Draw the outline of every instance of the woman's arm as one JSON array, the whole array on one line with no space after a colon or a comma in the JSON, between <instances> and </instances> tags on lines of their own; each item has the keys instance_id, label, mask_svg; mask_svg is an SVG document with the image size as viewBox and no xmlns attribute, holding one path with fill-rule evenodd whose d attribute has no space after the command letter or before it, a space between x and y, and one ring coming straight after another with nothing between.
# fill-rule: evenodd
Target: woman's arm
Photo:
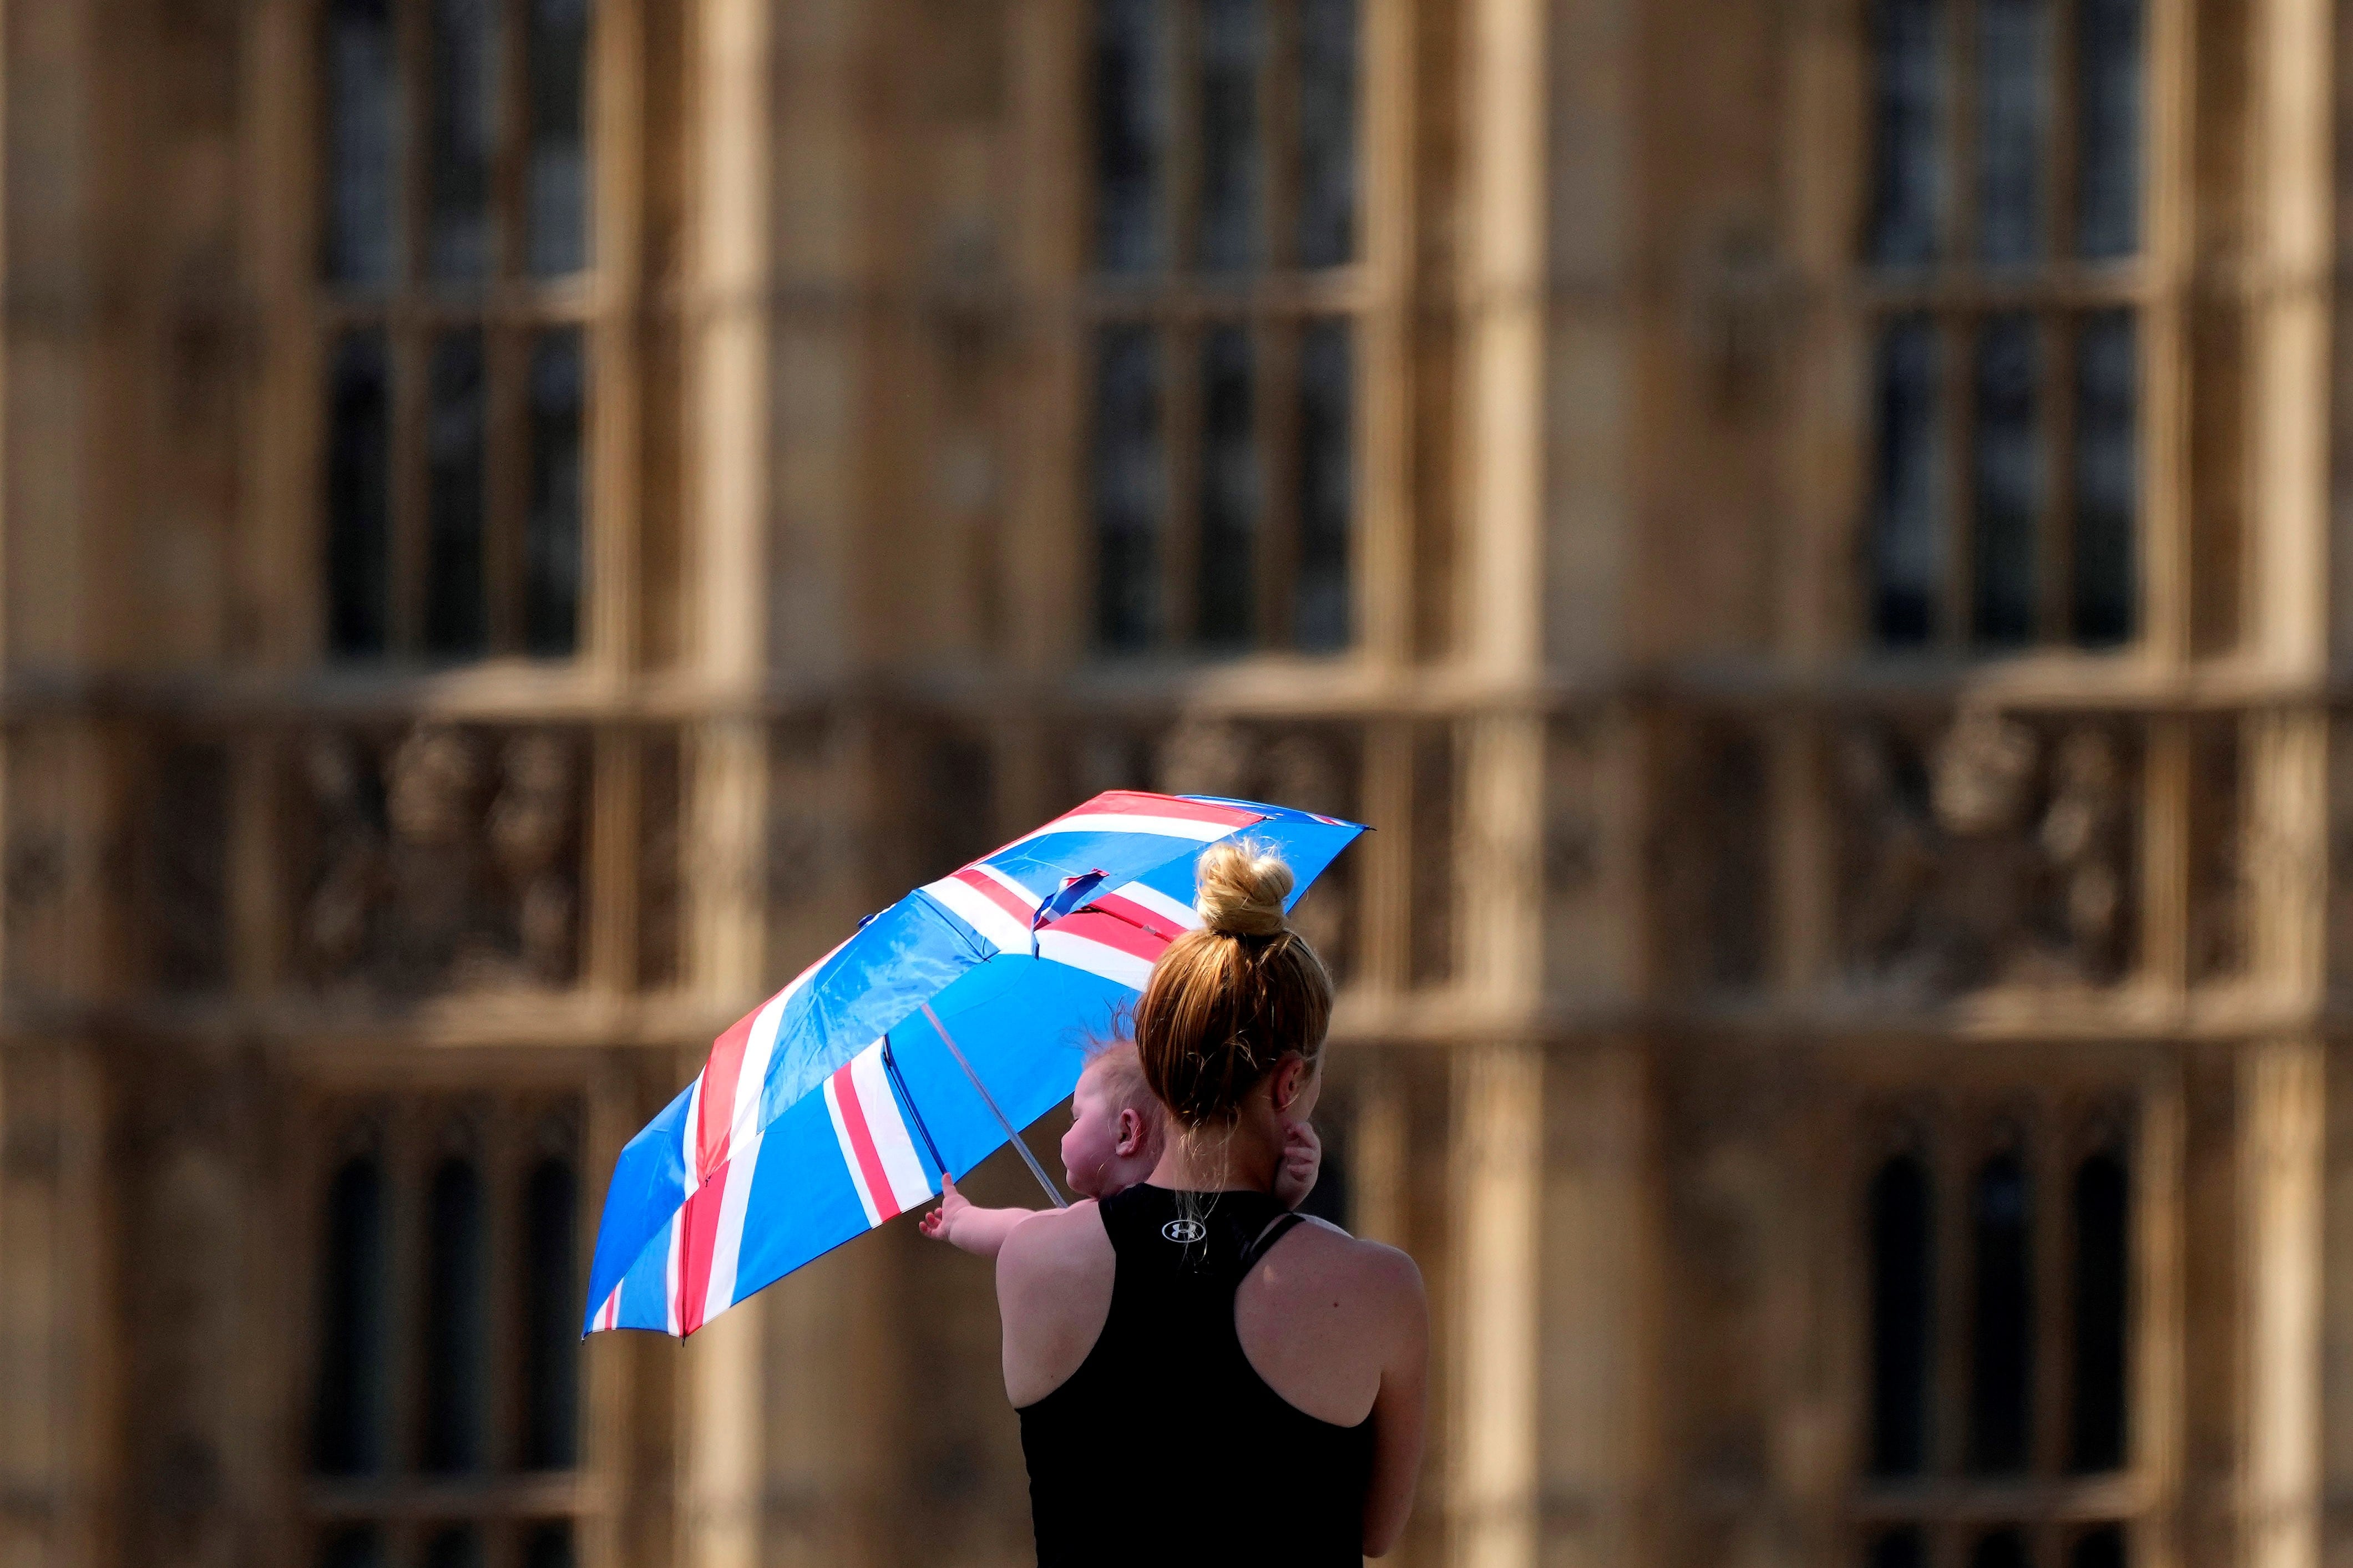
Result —
<instances>
[{"instance_id":1,"label":"woman's arm","mask_svg":"<svg viewBox=\"0 0 2353 1568\"><path fill-rule=\"evenodd\" d=\"M1388 1300L1390 1345L1373 1410L1374 1454L1364 1513L1362 1549L1367 1557L1382 1557L1395 1546L1410 1514L1424 1447L1427 1415L1428 1311L1424 1287L1417 1267L1407 1254L1383 1247L1387 1257L1379 1287Z\"/></svg>"}]
</instances>

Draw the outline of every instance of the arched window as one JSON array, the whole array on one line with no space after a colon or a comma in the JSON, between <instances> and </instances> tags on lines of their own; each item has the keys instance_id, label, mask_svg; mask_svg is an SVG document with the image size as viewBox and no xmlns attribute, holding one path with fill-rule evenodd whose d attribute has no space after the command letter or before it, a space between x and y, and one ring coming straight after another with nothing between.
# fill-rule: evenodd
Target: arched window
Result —
<instances>
[{"instance_id":1,"label":"arched window","mask_svg":"<svg viewBox=\"0 0 2353 1568\"><path fill-rule=\"evenodd\" d=\"M1357 0L1096 0L1092 54L1092 413L1091 501L1097 646L1114 654L1167 649L1338 648L1351 638L1349 570L1355 440L1356 298L1343 271L1357 256Z\"/></svg>"},{"instance_id":2,"label":"arched window","mask_svg":"<svg viewBox=\"0 0 2353 1568\"><path fill-rule=\"evenodd\" d=\"M2031 1458L2034 1328L2031 1184L2019 1156L2005 1152L1984 1163L1974 1181L1971 1214L1973 1264L1968 1401L1968 1466L1976 1474L2005 1474L2025 1470Z\"/></svg>"},{"instance_id":3,"label":"arched window","mask_svg":"<svg viewBox=\"0 0 2353 1568\"><path fill-rule=\"evenodd\" d=\"M1934 1297L1934 1231L1929 1178L1922 1161L1907 1153L1886 1161L1873 1182L1869 1196L1870 1323L1871 1340L1870 1469L1877 1476L1918 1475L1927 1466L1932 1369L1931 1318Z\"/></svg>"},{"instance_id":4,"label":"arched window","mask_svg":"<svg viewBox=\"0 0 2353 1568\"><path fill-rule=\"evenodd\" d=\"M571 1568L578 1510L596 1507L595 1488L571 1484L585 1464L580 1392L582 1110L575 1097L541 1091L446 1092L383 1097L320 1108L332 1154L318 1163L318 1323L310 1483L306 1492L317 1568L470 1567Z\"/></svg>"},{"instance_id":5,"label":"arched window","mask_svg":"<svg viewBox=\"0 0 2353 1568\"><path fill-rule=\"evenodd\" d=\"M2137 334L2131 279L2111 264L2140 249L2144 0L1874 0L1870 8L1872 164L1862 246L1873 327L1873 473L1864 560L1868 636L1880 647L1992 650L2040 644L2114 645L2134 635L2137 593Z\"/></svg>"},{"instance_id":6,"label":"arched window","mask_svg":"<svg viewBox=\"0 0 2353 1568\"><path fill-rule=\"evenodd\" d=\"M576 647L584 566L585 326L591 313L586 94L588 0L326 0L322 15L323 416L322 435L323 632L332 658L460 660L501 653L565 657Z\"/></svg>"},{"instance_id":7,"label":"arched window","mask_svg":"<svg viewBox=\"0 0 2353 1568\"><path fill-rule=\"evenodd\" d=\"M350 1157L333 1174L326 1193L317 1323L319 1352L312 1449L314 1468L326 1475L361 1475L377 1470L385 1462L385 1417L386 1237L382 1173L372 1154Z\"/></svg>"},{"instance_id":8,"label":"arched window","mask_svg":"<svg viewBox=\"0 0 2353 1568\"><path fill-rule=\"evenodd\" d=\"M1862 1234L1867 1285L1860 1466L1854 1559L1864 1568L1925 1568L1930 1562L1979 1568L2123 1568L2133 1517L2118 1517L2116 1472L2130 1466L2133 1237L2131 1100L2123 1094L2047 1090L1945 1094L1901 1110L1902 1149L1867 1169Z\"/></svg>"},{"instance_id":9,"label":"arched window","mask_svg":"<svg viewBox=\"0 0 2353 1568\"><path fill-rule=\"evenodd\" d=\"M481 1183L471 1160L452 1157L441 1163L430 1180L427 1208L426 1296L423 1321L421 1468L427 1472L463 1472L480 1468L483 1461L483 1404L488 1392L483 1375L487 1310Z\"/></svg>"}]
</instances>

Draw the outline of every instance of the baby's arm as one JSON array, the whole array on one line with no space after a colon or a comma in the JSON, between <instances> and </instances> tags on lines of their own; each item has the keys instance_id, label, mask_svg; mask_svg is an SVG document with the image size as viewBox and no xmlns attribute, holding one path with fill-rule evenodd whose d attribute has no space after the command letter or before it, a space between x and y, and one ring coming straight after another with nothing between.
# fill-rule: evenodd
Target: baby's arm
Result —
<instances>
[{"instance_id":1,"label":"baby's arm","mask_svg":"<svg viewBox=\"0 0 2353 1568\"><path fill-rule=\"evenodd\" d=\"M944 1240L971 1254L994 1259L1013 1229L1039 1211L1021 1208L986 1209L974 1205L955 1189L952 1181L944 1181L941 1205L921 1217L919 1225L924 1236Z\"/></svg>"},{"instance_id":2,"label":"baby's arm","mask_svg":"<svg viewBox=\"0 0 2353 1568\"><path fill-rule=\"evenodd\" d=\"M1287 1209L1296 1209L1314 1188L1320 1173L1321 1154L1320 1138L1307 1121L1293 1121L1286 1126L1284 1146L1279 1162L1271 1195Z\"/></svg>"}]
</instances>

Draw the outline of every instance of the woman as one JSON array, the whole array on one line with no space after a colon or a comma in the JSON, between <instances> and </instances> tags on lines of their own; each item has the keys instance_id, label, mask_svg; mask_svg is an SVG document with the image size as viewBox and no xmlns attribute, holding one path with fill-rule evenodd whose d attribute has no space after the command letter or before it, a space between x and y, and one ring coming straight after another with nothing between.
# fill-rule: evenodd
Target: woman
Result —
<instances>
[{"instance_id":1,"label":"woman","mask_svg":"<svg viewBox=\"0 0 2353 1568\"><path fill-rule=\"evenodd\" d=\"M1135 1013L1134 1034L1145 1077L1171 1119L1166 1149L1147 1181L1090 1207L1042 1215L1016 1228L998 1257L1007 1390L1021 1418L1040 1568L1085 1563L1352 1564L1390 1550L1409 1516L1423 1437L1428 1310L1419 1272L1406 1254L1283 1212L1270 1195L1289 1124L1313 1113L1333 995L1326 970L1282 911L1293 878L1280 860L1225 843L1205 853L1197 877L1202 928L1178 938L1158 961Z\"/></svg>"}]
</instances>

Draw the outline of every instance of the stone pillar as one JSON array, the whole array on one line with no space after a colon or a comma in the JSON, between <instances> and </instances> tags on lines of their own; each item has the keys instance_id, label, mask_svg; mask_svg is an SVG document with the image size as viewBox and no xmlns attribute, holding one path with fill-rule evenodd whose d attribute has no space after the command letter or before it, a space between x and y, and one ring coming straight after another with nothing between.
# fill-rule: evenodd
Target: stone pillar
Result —
<instances>
[{"instance_id":1,"label":"stone pillar","mask_svg":"<svg viewBox=\"0 0 2353 1568\"><path fill-rule=\"evenodd\" d=\"M1639 1046L1606 1044L1557 1060L1542 1089L1546 1144L1538 1246L1545 1342L1537 1369L1541 1561L1586 1568L1646 1562L1638 1504L1656 1446L1651 1415L1657 1386L1643 1370L1653 1363L1649 1332L1658 1315L1651 1293L1655 1269L1650 1248L1653 1113L1646 1065Z\"/></svg>"},{"instance_id":2,"label":"stone pillar","mask_svg":"<svg viewBox=\"0 0 2353 1568\"><path fill-rule=\"evenodd\" d=\"M86 1047L13 1039L0 1049L0 1243L8 1263L0 1272L0 1568L93 1568L113 1557L111 1455L114 1398L107 1330L111 1318L110 1248L91 1243L109 1233L100 1158L104 1144L100 1070Z\"/></svg>"},{"instance_id":3,"label":"stone pillar","mask_svg":"<svg viewBox=\"0 0 2353 1568\"><path fill-rule=\"evenodd\" d=\"M1454 1169L1457 1222L1448 1537L1449 1568L1527 1568L1535 1563L1537 1540L1538 1221L1542 1178L1544 1061L1539 1048L1515 1045L1464 1047L1454 1068Z\"/></svg>"},{"instance_id":4,"label":"stone pillar","mask_svg":"<svg viewBox=\"0 0 2353 1568\"><path fill-rule=\"evenodd\" d=\"M687 975L715 1013L754 1003L767 967L763 912L767 731L757 715L767 674L771 501L768 461L771 359L769 212L773 7L762 0L702 0L691 32L697 43L692 135L697 154L691 217L688 401L692 481L689 486L691 658L719 708L692 731L684 801ZM686 1568L754 1568L763 1562L763 1300L756 1298L713 1320L686 1347L681 1376L680 1563ZM686 1051L681 1065L694 1071L700 1053Z\"/></svg>"},{"instance_id":5,"label":"stone pillar","mask_svg":"<svg viewBox=\"0 0 2353 1568\"><path fill-rule=\"evenodd\" d=\"M2315 1568L2319 1561L2320 1466L2322 1179L2326 1087L2324 1049L2313 1041L2274 1041L2246 1047L2238 1071L2242 1359L2245 1373L2238 1561L2247 1568Z\"/></svg>"}]
</instances>

